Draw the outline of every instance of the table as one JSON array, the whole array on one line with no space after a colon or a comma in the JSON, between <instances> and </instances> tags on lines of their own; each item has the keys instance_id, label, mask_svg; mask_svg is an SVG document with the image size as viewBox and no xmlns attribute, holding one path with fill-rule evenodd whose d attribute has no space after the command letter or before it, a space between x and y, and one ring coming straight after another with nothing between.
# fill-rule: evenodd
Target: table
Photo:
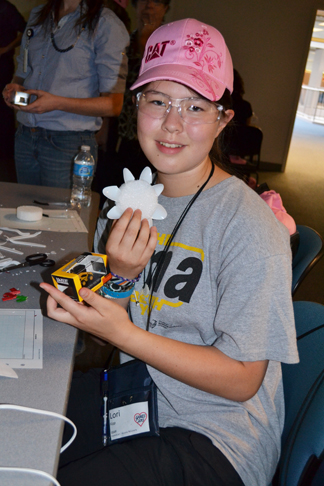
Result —
<instances>
[{"instance_id":1,"label":"table","mask_svg":"<svg viewBox=\"0 0 324 486\"><path fill-rule=\"evenodd\" d=\"M70 189L55 188L40 186L27 185L4 182L0 182L0 207L8 207L15 208L20 205L34 205L33 200L38 200L41 202L69 202L70 196ZM82 208L80 215L88 230L87 248L83 247L83 251L90 250L92 249L93 240L97 219L100 199L100 195L93 191L91 206L88 208ZM59 209L52 205L51 209ZM74 239L79 239L80 235Z\"/></svg>"},{"instance_id":2,"label":"table","mask_svg":"<svg viewBox=\"0 0 324 486\"><path fill-rule=\"evenodd\" d=\"M74 350L77 333L75 328L54 321L44 316L43 321L43 370L17 369L18 379L13 379L0 377L0 403L14 404L51 411L64 414L66 410L69 388L73 367ZM64 423L57 419L15 411L0 410L0 466L38 469L47 472L55 477L59 458L59 454ZM94 192L91 207L81 211L81 217L90 233L59 233L44 231L37 238L37 243L46 244L45 252L56 251L49 257L56 260L56 265L50 268L34 267L17 275L13 272L0 274L0 284L1 296L12 287L19 288L28 298L27 302L19 303L13 301L1 302L2 309L42 309L43 315L46 308L46 295L38 286L41 281L51 282L51 272L85 251L91 250L99 206L99 195ZM42 201L60 201L69 199L69 190L36 186L30 186L12 183L0 183L0 206L5 207L16 207L20 205L30 205L34 199ZM49 486L49 480L12 473L10 475L0 476L0 486ZM19 246L25 256L35 252L35 248ZM23 256L5 253L15 259L23 260Z\"/></svg>"}]
</instances>

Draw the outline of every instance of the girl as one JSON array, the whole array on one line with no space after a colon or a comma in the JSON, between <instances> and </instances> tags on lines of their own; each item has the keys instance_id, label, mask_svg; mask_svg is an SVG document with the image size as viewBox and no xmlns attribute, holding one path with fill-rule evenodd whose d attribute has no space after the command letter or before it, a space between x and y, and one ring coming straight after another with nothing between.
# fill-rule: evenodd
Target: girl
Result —
<instances>
[{"instance_id":1,"label":"girl","mask_svg":"<svg viewBox=\"0 0 324 486\"><path fill-rule=\"evenodd\" d=\"M103 0L48 0L45 4L32 10L22 42L17 71L13 80L2 92L7 105L18 110L17 117L19 124L16 134L15 149L15 160L18 183L71 188L73 158L79 150L81 145L90 145L93 156L96 156L97 148L95 133L101 126L103 116L117 116L121 111L127 70L125 50L129 40L128 34L123 24L110 9L103 8ZM11 105L11 97L14 91L27 91L32 97L32 102L27 107Z\"/></svg>"},{"instance_id":2,"label":"girl","mask_svg":"<svg viewBox=\"0 0 324 486\"><path fill-rule=\"evenodd\" d=\"M76 410L87 419L87 435L81 434L78 453L71 452L62 462L59 477L63 485L230 485L267 486L272 479L280 453L280 438L284 417L280 361L291 363L298 361L291 297L291 257L288 232L276 219L270 210L251 189L210 160L210 150L233 115L228 102L233 80L232 61L223 38L217 30L196 20L186 19L162 26L148 39L139 76L132 89L137 89L138 137L143 151L156 169L156 181L165 185L159 201L167 210L167 218L150 229L138 210L127 209L113 227L107 242L105 207L99 220L94 249L107 252L111 271L129 281L137 280L131 297L112 302L84 289L79 291L89 307L81 306L46 283L40 286L50 294L48 301L48 316L87 331L117 346L122 352L122 362L135 356L144 362L158 389L158 413L160 436L136 438L104 448L100 447L100 425L96 421L93 407L100 407L95 372L73 381L70 411L76 421ZM89 400L75 398L80 390L91 396Z\"/></svg>"}]
</instances>

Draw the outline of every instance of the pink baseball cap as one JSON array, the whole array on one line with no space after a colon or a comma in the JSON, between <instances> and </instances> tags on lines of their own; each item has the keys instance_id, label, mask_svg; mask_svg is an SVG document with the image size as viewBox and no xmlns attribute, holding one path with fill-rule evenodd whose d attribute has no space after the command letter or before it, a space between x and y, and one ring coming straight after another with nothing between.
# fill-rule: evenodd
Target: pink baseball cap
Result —
<instances>
[{"instance_id":1,"label":"pink baseball cap","mask_svg":"<svg viewBox=\"0 0 324 486\"><path fill-rule=\"evenodd\" d=\"M175 81L185 85L213 102L221 98L226 88L231 92L233 91L233 66L231 56L223 38L219 31L212 27L194 19L184 19L161 26L151 34L146 44L138 79L131 87L132 90L152 81L163 80Z\"/></svg>"}]
</instances>

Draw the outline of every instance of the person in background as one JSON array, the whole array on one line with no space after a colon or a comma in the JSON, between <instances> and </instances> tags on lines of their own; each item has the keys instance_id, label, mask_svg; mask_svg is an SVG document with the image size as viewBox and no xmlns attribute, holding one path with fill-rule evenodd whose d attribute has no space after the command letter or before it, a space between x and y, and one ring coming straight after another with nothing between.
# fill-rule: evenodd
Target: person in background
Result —
<instances>
[{"instance_id":1,"label":"person in background","mask_svg":"<svg viewBox=\"0 0 324 486\"><path fill-rule=\"evenodd\" d=\"M26 91L31 97L31 103L27 106L13 106L18 112L17 117L19 124L16 135L15 152L15 162L18 182L22 183L70 188L72 180L73 158L79 150L81 145L89 145L95 158L97 154L97 144L95 138L95 132L100 129L103 116L117 116L121 110L127 72L127 58L125 53L129 40L129 36L123 24L112 11L103 6L103 0L48 0L46 4L32 10L22 42L18 63L18 69L12 82L5 87L3 93L7 106L12 106L11 98L14 91Z\"/></svg>"},{"instance_id":2,"label":"person in background","mask_svg":"<svg viewBox=\"0 0 324 486\"><path fill-rule=\"evenodd\" d=\"M251 104L246 100L242 99L245 93L244 82L241 76L238 71L234 68L234 86L232 95L232 107L235 114L233 119L234 125L250 125L252 119L253 113Z\"/></svg>"},{"instance_id":3,"label":"person in background","mask_svg":"<svg viewBox=\"0 0 324 486\"><path fill-rule=\"evenodd\" d=\"M47 308L49 317L84 330L120 348L123 364L135 358L141 361L157 387L159 436L131 436L118 417L124 412L119 401L109 413L110 433L129 440L104 447L102 442L103 420L101 409L100 380L98 371L74 375L67 414L77 426L78 435L74 443L62 454L58 476L61 486L152 486L266 486L270 484L280 455L281 434L284 421L284 404L281 362L296 363L298 359L291 292L291 255L288 232L258 195L243 182L229 175L221 166L219 150L212 156L212 150L233 116L230 97L233 85L233 69L231 57L222 35L213 27L193 19L185 19L165 25L153 32L147 43L139 77L131 87L136 98L138 139L145 154L157 171L155 183L162 184L159 202L167 211L166 219L156 219L156 228L141 218L141 211L128 208L112 226L107 218L108 203L104 208L98 222L94 245L95 251L108 254L109 268L119 283L107 299L83 287L79 292L87 305L81 305L49 284L39 284L48 294ZM145 419L144 402L139 409L129 413L131 434L136 414ZM129 396L133 398L137 390L134 382ZM131 373L125 381L135 379Z\"/></svg>"},{"instance_id":4,"label":"person in background","mask_svg":"<svg viewBox=\"0 0 324 486\"><path fill-rule=\"evenodd\" d=\"M104 5L112 10L124 24L126 28L129 33L131 32L131 20L126 9L128 5L128 0L104 0Z\"/></svg>"},{"instance_id":5,"label":"person in background","mask_svg":"<svg viewBox=\"0 0 324 486\"><path fill-rule=\"evenodd\" d=\"M118 117L104 117L102 121L102 125L100 129L96 134L96 140L98 144L98 161L92 187L94 191L98 192L100 195L100 201L99 205L101 209L106 199L102 193L102 189L109 184L111 168L114 160L116 141L118 137ZM105 0L104 4L113 11L124 24L129 34L131 30L131 20L126 10L128 4L128 0Z\"/></svg>"},{"instance_id":6,"label":"person in background","mask_svg":"<svg viewBox=\"0 0 324 486\"><path fill-rule=\"evenodd\" d=\"M0 93L12 79L14 74L14 58L15 48L20 45L22 34L24 31L26 23L23 17L18 11L15 6L6 0L0 0ZM0 157L2 160L9 159L13 159L14 151L15 118L14 113L6 104L3 98L0 98Z\"/></svg>"},{"instance_id":7,"label":"person in background","mask_svg":"<svg viewBox=\"0 0 324 486\"><path fill-rule=\"evenodd\" d=\"M132 0L132 4L136 11L137 27L130 37L130 44L127 52L128 60L128 73L124 101L121 113L118 119L118 138L115 142L115 150L116 154L114 164L109 164L109 185L113 184L120 185L123 181L123 167L129 168L137 180L144 167L150 165L139 144L137 138L136 113L134 109L133 96L130 87L137 78L140 68L146 42L149 37L157 28L161 26L165 16L169 9L171 0Z\"/></svg>"}]
</instances>

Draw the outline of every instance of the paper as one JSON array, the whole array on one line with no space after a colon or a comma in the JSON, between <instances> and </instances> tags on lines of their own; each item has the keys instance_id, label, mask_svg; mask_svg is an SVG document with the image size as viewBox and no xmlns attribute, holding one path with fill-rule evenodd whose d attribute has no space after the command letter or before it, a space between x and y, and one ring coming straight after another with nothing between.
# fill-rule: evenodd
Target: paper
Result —
<instances>
[{"instance_id":1,"label":"paper","mask_svg":"<svg viewBox=\"0 0 324 486\"><path fill-rule=\"evenodd\" d=\"M18 219L16 214L17 212L16 208L0 208L0 226L23 229L29 229L45 231L66 232L83 232L87 233L88 231L76 210L61 210L63 209L54 210L44 209L42 214L46 214L50 217L43 216L41 220L33 222L29 222Z\"/></svg>"},{"instance_id":2,"label":"paper","mask_svg":"<svg viewBox=\"0 0 324 486\"><path fill-rule=\"evenodd\" d=\"M6 365L12 368L19 369L23 368L42 369L43 365L43 318L40 309L22 310L6 310L0 309L0 360ZM0 376L8 376L2 374L3 367L0 367Z\"/></svg>"},{"instance_id":3,"label":"paper","mask_svg":"<svg viewBox=\"0 0 324 486\"><path fill-rule=\"evenodd\" d=\"M11 378L18 378L18 376L14 370L8 365L4 362L0 360L0 376Z\"/></svg>"}]
</instances>

